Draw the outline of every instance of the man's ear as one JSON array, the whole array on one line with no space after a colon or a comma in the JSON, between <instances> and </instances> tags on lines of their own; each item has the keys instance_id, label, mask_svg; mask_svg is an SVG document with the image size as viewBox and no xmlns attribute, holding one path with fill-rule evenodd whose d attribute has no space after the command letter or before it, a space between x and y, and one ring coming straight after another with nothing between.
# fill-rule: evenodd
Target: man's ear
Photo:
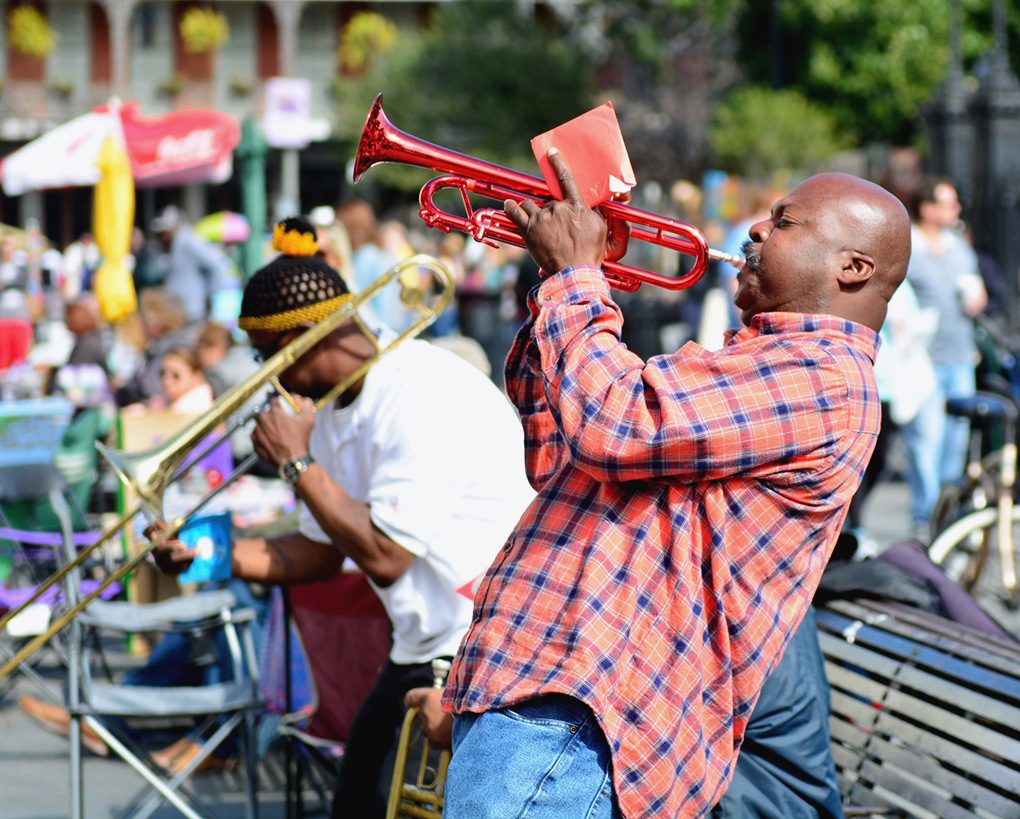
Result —
<instances>
[{"instance_id":1,"label":"man's ear","mask_svg":"<svg viewBox=\"0 0 1020 819\"><path fill-rule=\"evenodd\" d=\"M871 278L875 271L875 263L872 257L856 251L847 251L841 262L841 268L837 277L840 285L858 285L862 284Z\"/></svg>"}]
</instances>

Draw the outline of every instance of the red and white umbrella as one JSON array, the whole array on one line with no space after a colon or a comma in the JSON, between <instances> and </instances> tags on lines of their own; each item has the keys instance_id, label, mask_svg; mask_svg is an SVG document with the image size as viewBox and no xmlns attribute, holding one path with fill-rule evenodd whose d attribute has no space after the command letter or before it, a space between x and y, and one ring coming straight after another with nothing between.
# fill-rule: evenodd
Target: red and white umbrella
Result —
<instances>
[{"instance_id":1,"label":"red and white umbrella","mask_svg":"<svg viewBox=\"0 0 1020 819\"><path fill-rule=\"evenodd\" d=\"M240 137L238 121L228 114L207 109L180 110L163 116L147 117L137 112L137 103L114 101L53 129L4 158L0 164L0 177L5 194L12 196L35 190L96 185L101 174L95 163L105 137L112 135L124 144L129 157L136 187L172 186L206 182L221 183L232 174L232 152Z\"/></svg>"}]
</instances>

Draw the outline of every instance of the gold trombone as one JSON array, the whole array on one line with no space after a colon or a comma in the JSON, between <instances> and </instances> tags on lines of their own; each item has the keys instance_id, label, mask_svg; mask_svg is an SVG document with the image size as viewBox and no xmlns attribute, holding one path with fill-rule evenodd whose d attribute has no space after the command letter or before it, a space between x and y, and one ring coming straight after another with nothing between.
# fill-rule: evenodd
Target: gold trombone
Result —
<instances>
[{"instance_id":1,"label":"gold trombone","mask_svg":"<svg viewBox=\"0 0 1020 819\"><path fill-rule=\"evenodd\" d=\"M364 376L379 359L432 324L453 300L454 282L446 268L434 257L419 254L411 257L385 272L348 302L277 352L254 374L222 396L213 407L160 446L146 451L125 453L96 444L127 487L131 488L140 500L124 516L103 531L97 541L78 553L76 557L44 581L22 605L0 617L0 632L13 619L113 537L141 511L153 518L163 520L163 495L169 484L261 411L261 407L229 423L226 430L193 459L188 456L258 392L273 383L302 356L347 320L354 319L377 348L375 354L315 404L316 412L329 404ZM105 578L96 589L52 623L47 630L26 644L0 669L0 679L5 678L108 588L135 568L238 477L252 467L258 458L252 454L222 483L198 501L188 512L174 520L152 541ZM383 288L395 280L401 287L401 300L405 307L419 315L416 322L385 346L363 325L357 310ZM441 290L432 301L405 273L417 269L431 270Z\"/></svg>"},{"instance_id":2,"label":"gold trombone","mask_svg":"<svg viewBox=\"0 0 1020 819\"><path fill-rule=\"evenodd\" d=\"M422 755L414 783L406 783L406 772L410 751L413 746L415 725L419 708L411 708L406 714L399 741L387 812L386 819L441 819L446 778L451 755L449 751L442 751L437 768L429 768L430 743L422 736ZM433 659L432 666L434 676L433 688L442 689L451 667L449 660Z\"/></svg>"}]
</instances>

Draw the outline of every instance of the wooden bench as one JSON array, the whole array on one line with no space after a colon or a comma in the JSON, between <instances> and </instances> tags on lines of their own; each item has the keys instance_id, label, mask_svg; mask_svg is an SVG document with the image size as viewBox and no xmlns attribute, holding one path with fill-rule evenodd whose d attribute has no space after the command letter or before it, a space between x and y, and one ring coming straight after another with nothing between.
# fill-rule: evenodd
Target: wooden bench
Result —
<instances>
[{"instance_id":1,"label":"wooden bench","mask_svg":"<svg viewBox=\"0 0 1020 819\"><path fill-rule=\"evenodd\" d=\"M901 605L868 601L837 601L818 611L819 635L832 694L830 725L832 748L848 816L900 816L924 819L1020 819L1020 650L1014 645Z\"/></svg>"}]
</instances>

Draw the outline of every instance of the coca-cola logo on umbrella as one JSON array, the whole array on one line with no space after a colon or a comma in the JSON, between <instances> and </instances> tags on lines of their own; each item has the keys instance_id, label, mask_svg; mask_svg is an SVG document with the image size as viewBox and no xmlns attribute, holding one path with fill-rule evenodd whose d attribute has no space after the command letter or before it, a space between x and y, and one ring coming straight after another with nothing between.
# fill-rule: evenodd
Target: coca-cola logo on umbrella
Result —
<instances>
[{"instance_id":1,"label":"coca-cola logo on umbrella","mask_svg":"<svg viewBox=\"0 0 1020 819\"><path fill-rule=\"evenodd\" d=\"M182 137L167 136L159 141L156 151L156 160L160 162L167 162L178 163L184 161L209 161L217 156L218 150L216 132L210 129L200 129L191 132Z\"/></svg>"}]
</instances>

